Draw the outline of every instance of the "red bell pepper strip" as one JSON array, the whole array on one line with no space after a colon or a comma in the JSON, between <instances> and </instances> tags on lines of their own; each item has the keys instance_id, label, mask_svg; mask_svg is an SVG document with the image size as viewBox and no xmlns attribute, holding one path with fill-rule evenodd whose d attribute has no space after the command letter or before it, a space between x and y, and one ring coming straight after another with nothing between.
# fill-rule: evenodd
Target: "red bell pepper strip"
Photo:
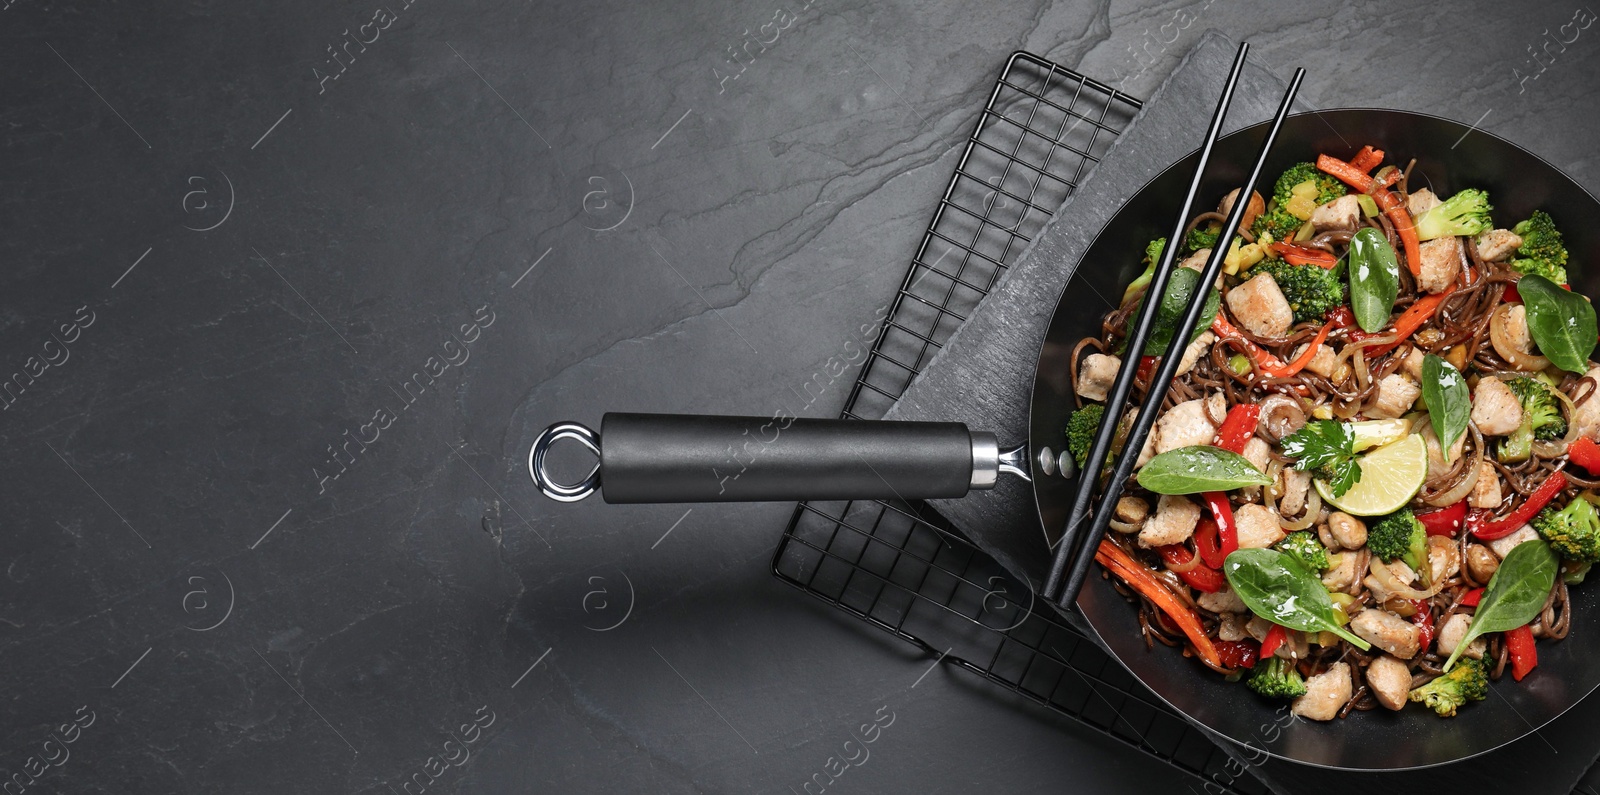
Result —
<instances>
[{"instance_id":1,"label":"red bell pepper strip","mask_svg":"<svg viewBox=\"0 0 1600 795\"><path fill-rule=\"evenodd\" d=\"M1287 640L1285 627L1274 623L1261 641L1260 658L1265 659L1273 656L1278 648Z\"/></svg>"},{"instance_id":2,"label":"red bell pepper strip","mask_svg":"<svg viewBox=\"0 0 1600 795\"><path fill-rule=\"evenodd\" d=\"M1592 475L1600 475L1600 446L1590 437L1581 437L1568 447L1568 457L1573 463L1582 467Z\"/></svg>"},{"instance_id":3,"label":"red bell pepper strip","mask_svg":"<svg viewBox=\"0 0 1600 795\"><path fill-rule=\"evenodd\" d=\"M1152 571L1132 558L1114 542L1102 539L1097 549L1096 560L1168 615L1189 640L1197 655L1209 665L1219 668L1225 667L1212 640L1208 636L1199 615L1178 598Z\"/></svg>"},{"instance_id":4,"label":"red bell pepper strip","mask_svg":"<svg viewBox=\"0 0 1600 795\"><path fill-rule=\"evenodd\" d=\"M1419 648L1426 650L1431 645L1435 632L1435 623L1428 600L1424 599L1413 600L1415 611L1412 617L1412 621L1419 629Z\"/></svg>"},{"instance_id":5,"label":"red bell pepper strip","mask_svg":"<svg viewBox=\"0 0 1600 795\"><path fill-rule=\"evenodd\" d=\"M1220 570L1225 560L1226 556L1221 547L1217 523L1209 517L1203 517L1199 520L1194 536L1196 549L1206 567Z\"/></svg>"},{"instance_id":6,"label":"red bell pepper strip","mask_svg":"<svg viewBox=\"0 0 1600 795\"><path fill-rule=\"evenodd\" d=\"M1158 357L1152 356L1142 356L1136 374L1137 379L1144 382L1148 382L1152 378L1158 361Z\"/></svg>"},{"instance_id":7,"label":"red bell pepper strip","mask_svg":"<svg viewBox=\"0 0 1600 795\"><path fill-rule=\"evenodd\" d=\"M1470 590L1464 594L1459 603L1464 606L1474 607L1478 606L1485 591L1484 587L1480 587Z\"/></svg>"},{"instance_id":8,"label":"red bell pepper strip","mask_svg":"<svg viewBox=\"0 0 1600 795\"><path fill-rule=\"evenodd\" d=\"M1396 321L1393 329L1396 339L1392 342L1367 348L1363 353L1369 360L1388 353L1403 344L1432 317L1440 304L1453 293L1453 289L1445 292L1423 296L1408 306Z\"/></svg>"},{"instance_id":9,"label":"red bell pepper strip","mask_svg":"<svg viewBox=\"0 0 1600 795\"><path fill-rule=\"evenodd\" d=\"M1202 565L1203 561L1184 571L1174 571L1187 585L1205 593L1217 593L1227 584L1225 577L1219 570ZM1170 568L1187 565L1195 560L1196 554L1190 551L1182 544L1171 544L1155 548Z\"/></svg>"},{"instance_id":10,"label":"red bell pepper strip","mask_svg":"<svg viewBox=\"0 0 1600 795\"><path fill-rule=\"evenodd\" d=\"M1297 245L1290 243L1275 242L1268 247L1281 255L1283 259L1293 265L1316 265L1325 269L1333 269L1337 263L1337 258L1329 252L1316 248Z\"/></svg>"},{"instance_id":11,"label":"red bell pepper strip","mask_svg":"<svg viewBox=\"0 0 1600 795\"><path fill-rule=\"evenodd\" d=\"M1363 173L1368 173L1384 159L1385 154L1383 150L1377 150L1368 144L1362 148L1354 158L1350 161L1351 165L1358 169Z\"/></svg>"},{"instance_id":12,"label":"red bell pepper strip","mask_svg":"<svg viewBox=\"0 0 1600 795\"><path fill-rule=\"evenodd\" d=\"M1506 285L1502 295L1502 301L1509 303L1521 303L1520 294L1514 282Z\"/></svg>"},{"instance_id":13,"label":"red bell pepper strip","mask_svg":"<svg viewBox=\"0 0 1600 795\"><path fill-rule=\"evenodd\" d=\"M1244 403L1231 407L1217 433L1214 446L1236 453L1242 453L1245 446L1255 432L1259 417L1259 405L1252 403Z\"/></svg>"},{"instance_id":14,"label":"red bell pepper strip","mask_svg":"<svg viewBox=\"0 0 1600 795\"><path fill-rule=\"evenodd\" d=\"M1256 370L1268 377L1283 378L1293 376L1309 364L1333 327L1332 321L1326 323L1301 355L1292 362L1286 365L1269 353L1244 336L1219 312L1212 324L1212 330L1221 338L1235 342L1245 348L1254 363Z\"/></svg>"},{"instance_id":15,"label":"red bell pepper strip","mask_svg":"<svg viewBox=\"0 0 1600 795\"><path fill-rule=\"evenodd\" d=\"M1469 513L1466 522L1469 531L1479 540L1490 541L1507 536L1532 520L1567 484L1567 477L1563 471L1555 471L1528 496L1524 503L1503 519L1496 521L1489 521L1490 511L1482 509L1475 509Z\"/></svg>"},{"instance_id":16,"label":"red bell pepper strip","mask_svg":"<svg viewBox=\"0 0 1600 795\"><path fill-rule=\"evenodd\" d=\"M1211 519L1217 525L1220 551L1224 558L1239 548L1237 526L1226 493L1219 491L1201 493L1204 502L1212 514Z\"/></svg>"},{"instance_id":17,"label":"red bell pepper strip","mask_svg":"<svg viewBox=\"0 0 1600 795\"><path fill-rule=\"evenodd\" d=\"M1221 660L1227 668L1253 668L1258 658L1259 646L1254 640L1245 639L1237 641L1215 641L1214 644Z\"/></svg>"},{"instance_id":18,"label":"red bell pepper strip","mask_svg":"<svg viewBox=\"0 0 1600 795\"><path fill-rule=\"evenodd\" d=\"M1466 515L1466 504L1463 500L1449 506L1435 510L1415 514L1415 518L1424 526L1427 535L1453 537L1462 526Z\"/></svg>"},{"instance_id":19,"label":"red bell pepper strip","mask_svg":"<svg viewBox=\"0 0 1600 795\"><path fill-rule=\"evenodd\" d=\"M1525 625L1504 633L1511 663L1513 680L1519 682L1537 666L1537 652L1530 626Z\"/></svg>"}]
</instances>

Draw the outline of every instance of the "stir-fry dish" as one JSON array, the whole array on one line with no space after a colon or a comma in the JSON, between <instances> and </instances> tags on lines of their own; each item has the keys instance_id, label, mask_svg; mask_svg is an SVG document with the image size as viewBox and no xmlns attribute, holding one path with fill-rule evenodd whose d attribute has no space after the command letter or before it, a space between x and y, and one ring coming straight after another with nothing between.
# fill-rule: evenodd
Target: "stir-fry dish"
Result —
<instances>
[{"instance_id":1,"label":"stir-fry dish","mask_svg":"<svg viewBox=\"0 0 1600 795\"><path fill-rule=\"evenodd\" d=\"M1237 237L1217 240L1239 190L1192 220L1182 241L1152 240L1143 252L1145 267L1094 336L1077 345L1071 374L1079 404L1067 427L1068 446L1082 467L1163 246L1182 245L1135 380L1133 403L1141 405L1160 356L1180 356L1180 366L1143 450L1121 449L1138 407L1123 412L1110 455L1138 455L1136 473L1114 506L1109 532L1095 554L1118 590L1135 603L1146 642L1174 647L1266 699L1292 699L1292 712L1315 721L1417 702L1444 718L1487 696L1491 680L1535 676L1539 646L1563 640L1570 627L1569 588L1581 583L1600 552L1600 367L1590 361L1597 339L1595 312L1587 298L1568 290L1568 252L1550 214L1495 219L1487 192L1466 185L1444 195L1369 145L1347 160L1324 154L1286 170L1266 197L1251 193ZM1201 323L1188 341L1171 339L1194 291L1206 290ZM1214 285L1200 285L1200 271L1217 245L1227 246L1223 273Z\"/></svg>"}]
</instances>

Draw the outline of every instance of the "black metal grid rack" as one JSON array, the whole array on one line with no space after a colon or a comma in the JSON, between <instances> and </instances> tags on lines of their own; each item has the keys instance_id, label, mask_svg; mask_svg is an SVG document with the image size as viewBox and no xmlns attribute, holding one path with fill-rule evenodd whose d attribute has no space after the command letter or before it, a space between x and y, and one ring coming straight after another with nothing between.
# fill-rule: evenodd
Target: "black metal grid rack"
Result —
<instances>
[{"instance_id":1,"label":"black metal grid rack","mask_svg":"<svg viewBox=\"0 0 1600 795\"><path fill-rule=\"evenodd\" d=\"M1228 776L1229 756L1209 738L1159 701L1095 644L1046 608L1034 610L1032 591L963 537L958 529L919 501L801 502L791 519L773 559L774 576L978 676L1142 750L1184 773L1207 781L1207 789L1252 795L1268 791L1254 776ZM986 294L1137 113L1140 101L1026 51L1009 58L983 111L842 413L846 418L879 419Z\"/></svg>"}]
</instances>

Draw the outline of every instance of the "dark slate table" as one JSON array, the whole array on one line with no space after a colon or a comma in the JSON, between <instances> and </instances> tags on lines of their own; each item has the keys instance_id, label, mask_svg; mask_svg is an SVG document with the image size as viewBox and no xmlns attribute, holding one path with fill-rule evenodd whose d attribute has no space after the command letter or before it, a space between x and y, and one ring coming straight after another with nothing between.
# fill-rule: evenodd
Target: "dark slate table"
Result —
<instances>
[{"instance_id":1,"label":"dark slate table","mask_svg":"<svg viewBox=\"0 0 1600 795\"><path fill-rule=\"evenodd\" d=\"M1313 69L1307 85L1323 106L1382 105L1441 113L1516 139L1600 189L1592 147L1600 34L1578 4L1233 4L801 4L503 4L476 2L89 4L0 0L0 175L6 234L0 238L0 354L6 380L0 424L7 516L0 563L0 770L35 779L26 792L399 792L421 780L430 792L791 792L871 726L870 756L831 789L862 792L1140 792L1186 782L1133 750L947 669L774 581L767 562L791 506L558 506L536 495L521 468L528 429L617 410L773 413L812 383L808 416L836 414L849 378L817 393L815 375L891 297L996 71L1010 50L1029 49L1144 97L1208 26L1251 40L1262 64Z\"/></svg>"}]
</instances>

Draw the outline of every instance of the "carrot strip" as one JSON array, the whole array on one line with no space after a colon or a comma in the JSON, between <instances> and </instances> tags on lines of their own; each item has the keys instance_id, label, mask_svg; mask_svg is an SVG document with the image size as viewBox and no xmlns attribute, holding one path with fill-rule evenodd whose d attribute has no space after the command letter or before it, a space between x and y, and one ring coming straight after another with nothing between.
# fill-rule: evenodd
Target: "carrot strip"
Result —
<instances>
[{"instance_id":1,"label":"carrot strip","mask_svg":"<svg viewBox=\"0 0 1600 795\"><path fill-rule=\"evenodd\" d=\"M1350 161L1351 165L1365 173L1369 173L1372 169L1381 163L1385 156L1384 150L1375 150L1372 146L1368 145L1362 148L1354 158Z\"/></svg>"},{"instance_id":2,"label":"carrot strip","mask_svg":"<svg viewBox=\"0 0 1600 795\"><path fill-rule=\"evenodd\" d=\"M1113 542L1102 539L1096 553L1096 560L1167 614L1188 638L1202 660L1215 667L1224 668L1219 653L1208 636L1198 615L1188 607L1147 568L1132 558Z\"/></svg>"},{"instance_id":3,"label":"carrot strip","mask_svg":"<svg viewBox=\"0 0 1600 795\"><path fill-rule=\"evenodd\" d=\"M1335 177L1358 191L1365 193L1369 192L1374 183L1373 178L1362 169L1357 166L1326 154L1319 154L1316 163L1316 168Z\"/></svg>"}]
</instances>

